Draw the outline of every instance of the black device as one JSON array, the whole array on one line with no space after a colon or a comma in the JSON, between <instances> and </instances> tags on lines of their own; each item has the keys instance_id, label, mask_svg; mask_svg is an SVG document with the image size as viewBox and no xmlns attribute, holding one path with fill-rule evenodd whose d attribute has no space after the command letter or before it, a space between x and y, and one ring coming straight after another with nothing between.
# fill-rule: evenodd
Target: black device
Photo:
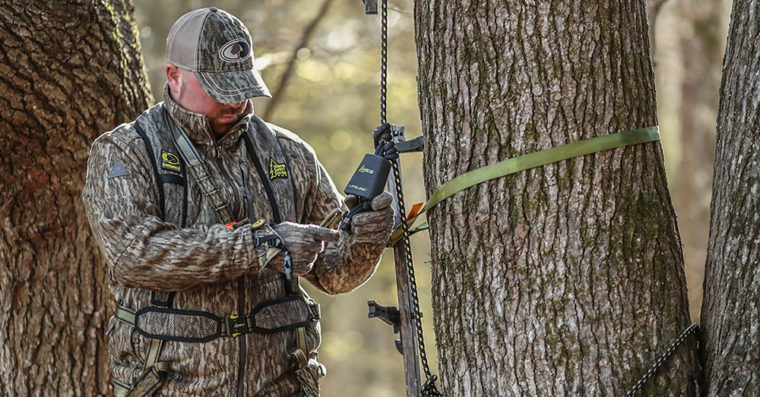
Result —
<instances>
[{"instance_id":1,"label":"black device","mask_svg":"<svg viewBox=\"0 0 760 397\"><path fill-rule=\"evenodd\" d=\"M348 183L347 187L344 189L344 193L354 195L358 197L359 201L342 219L339 226L340 230L349 230L351 218L355 215L370 209L371 200L378 195L383 192L391 166L390 162L385 156L374 154L366 154Z\"/></svg>"},{"instance_id":2,"label":"black device","mask_svg":"<svg viewBox=\"0 0 760 397\"><path fill-rule=\"evenodd\" d=\"M384 189L387 179L391 167L389 161L382 156L373 154L366 154L353 175L344 191L345 194L352 194L370 200L380 194Z\"/></svg>"}]
</instances>

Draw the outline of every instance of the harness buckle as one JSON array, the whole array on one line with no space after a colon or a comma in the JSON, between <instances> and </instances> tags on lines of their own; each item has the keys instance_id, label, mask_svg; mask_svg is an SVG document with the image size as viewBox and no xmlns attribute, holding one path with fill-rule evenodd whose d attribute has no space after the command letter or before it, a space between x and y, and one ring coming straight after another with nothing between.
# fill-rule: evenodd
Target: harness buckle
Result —
<instances>
[{"instance_id":1,"label":"harness buckle","mask_svg":"<svg viewBox=\"0 0 760 397\"><path fill-rule=\"evenodd\" d=\"M232 314L225 318L226 332L227 336L236 337L244 333L247 333L249 330L248 324L246 316L241 316Z\"/></svg>"}]
</instances>

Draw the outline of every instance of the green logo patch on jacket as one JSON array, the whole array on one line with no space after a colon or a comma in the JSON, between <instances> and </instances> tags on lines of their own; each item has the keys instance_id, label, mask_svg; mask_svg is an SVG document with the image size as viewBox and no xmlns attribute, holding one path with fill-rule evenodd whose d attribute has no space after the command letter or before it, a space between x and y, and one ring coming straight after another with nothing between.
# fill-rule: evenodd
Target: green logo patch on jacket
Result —
<instances>
[{"instance_id":1,"label":"green logo patch on jacket","mask_svg":"<svg viewBox=\"0 0 760 397\"><path fill-rule=\"evenodd\" d=\"M161 167L168 170L180 172L181 170L180 165L180 161L178 156L167 151L163 151L161 155Z\"/></svg>"},{"instance_id":2,"label":"green logo patch on jacket","mask_svg":"<svg viewBox=\"0 0 760 397\"><path fill-rule=\"evenodd\" d=\"M286 164L279 164L273 159L275 158L270 158L269 171L269 175L271 180L279 177L286 178L288 177L287 171Z\"/></svg>"}]
</instances>

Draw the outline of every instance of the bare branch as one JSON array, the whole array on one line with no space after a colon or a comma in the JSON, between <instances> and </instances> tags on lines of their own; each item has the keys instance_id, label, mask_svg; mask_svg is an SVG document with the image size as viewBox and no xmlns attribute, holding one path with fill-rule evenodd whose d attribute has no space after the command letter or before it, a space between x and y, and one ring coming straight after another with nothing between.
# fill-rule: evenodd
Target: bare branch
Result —
<instances>
[{"instance_id":1,"label":"bare branch","mask_svg":"<svg viewBox=\"0 0 760 397\"><path fill-rule=\"evenodd\" d=\"M327 14L328 9L334 0L324 0L319 10L315 16L303 31L300 42L293 50L285 69L281 75L277 88L272 94L272 98L269 102L264 113L263 118L266 120L270 120L280 100L284 95L295 68L295 64L298 58L298 54L299 50L306 47L313 36L318 26Z\"/></svg>"}]
</instances>

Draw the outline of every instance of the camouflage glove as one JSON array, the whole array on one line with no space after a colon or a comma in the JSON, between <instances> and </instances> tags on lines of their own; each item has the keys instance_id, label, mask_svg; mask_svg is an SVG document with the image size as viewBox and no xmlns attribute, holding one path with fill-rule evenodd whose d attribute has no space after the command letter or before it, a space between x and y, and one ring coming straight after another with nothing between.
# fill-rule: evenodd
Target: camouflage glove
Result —
<instances>
[{"instance_id":1,"label":"camouflage glove","mask_svg":"<svg viewBox=\"0 0 760 397\"><path fill-rule=\"evenodd\" d=\"M340 238L340 232L330 229L314 225L307 225L288 222L284 222L274 226L275 232L280 236L285 247L290 254L292 262L292 271L298 275L303 275L310 272L319 254L324 251L325 246L325 242L338 242ZM278 263L278 271L284 271L280 261L274 261Z\"/></svg>"},{"instance_id":2,"label":"camouflage glove","mask_svg":"<svg viewBox=\"0 0 760 397\"><path fill-rule=\"evenodd\" d=\"M392 199L391 193L383 192L371 201L371 210L357 214L352 218L351 225L351 229L354 236L354 241L362 244L385 245L391 233L394 220L394 211L390 206ZM343 202L351 209L358 201L357 196L349 195Z\"/></svg>"}]
</instances>

